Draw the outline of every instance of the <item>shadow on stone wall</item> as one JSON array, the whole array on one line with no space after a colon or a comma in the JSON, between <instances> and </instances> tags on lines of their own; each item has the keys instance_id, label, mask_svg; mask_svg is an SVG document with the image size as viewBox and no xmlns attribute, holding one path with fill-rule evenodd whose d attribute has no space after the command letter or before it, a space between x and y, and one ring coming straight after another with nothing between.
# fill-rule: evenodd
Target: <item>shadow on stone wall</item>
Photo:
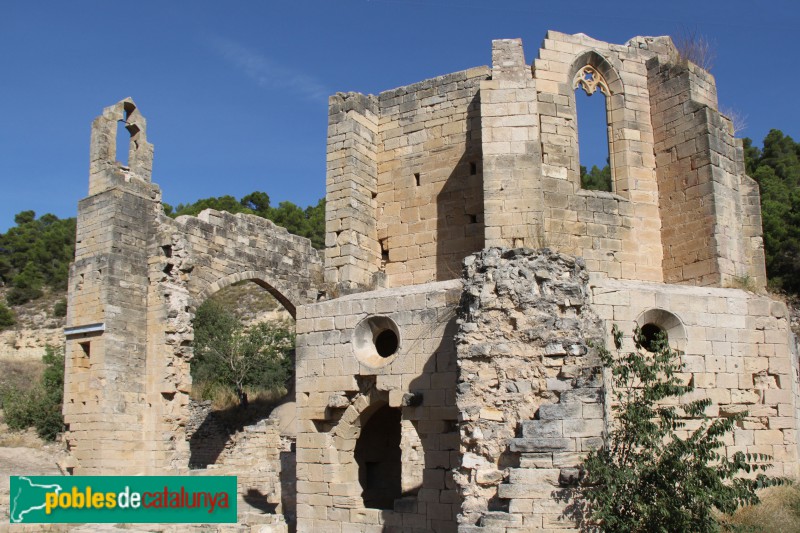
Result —
<instances>
[{"instance_id":1,"label":"shadow on stone wall","mask_svg":"<svg viewBox=\"0 0 800 533\"><path fill-rule=\"evenodd\" d=\"M468 255L484 248L484 203L482 169L482 158L480 116L480 92L474 96L467 109L464 152L437 196L436 261L436 281L456 279L461 276L461 261Z\"/></svg>"},{"instance_id":2,"label":"shadow on stone wall","mask_svg":"<svg viewBox=\"0 0 800 533\"><path fill-rule=\"evenodd\" d=\"M252 400L247 407L236 406L222 410L214 411L210 400L199 402L192 400L189 405L190 417L187 427L187 437L189 441L190 448L189 469L205 469L210 465L215 464L223 453L232 444L232 436L245 428L268 418L270 414L277 404L273 401Z\"/></svg>"},{"instance_id":3,"label":"shadow on stone wall","mask_svg":"<svg viewBox=\"0 0 800 533\"><path fill-rule=\"evenodd\" d=\"M430 325L432 331L441 331L440 341L423 367L422 376L411 381L407 392L422 396L421 405L403 407L403 416L412 421L422 444L423 456L423 485L416 491L408 491L408 495L395 501L394 511L400 513L419 513L427 517L429 526L436 531L446 531L455 526L462 499L452 475L460 461L455 457L459 455L460 435L458 425L458 410L456 406L457 362L454 338L458 328L452 308L441 308L436 321ZM439 503L451 506L449 517L441 516L435 518L428 512L418 510L419 493L426 492L429 496L431 490L439 490ZM397 529L386 526L383 531L394 531ZM420 339L430 336L421 334Z\"/></svg>"}]
</instances>

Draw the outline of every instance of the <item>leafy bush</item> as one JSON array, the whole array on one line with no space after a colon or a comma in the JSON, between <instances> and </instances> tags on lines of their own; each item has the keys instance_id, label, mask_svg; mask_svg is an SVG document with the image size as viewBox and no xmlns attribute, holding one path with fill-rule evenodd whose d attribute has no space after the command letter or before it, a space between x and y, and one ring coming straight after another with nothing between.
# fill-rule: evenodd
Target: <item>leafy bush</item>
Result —
<instances>
[{"instance_id":1,"label":"leafy bush","mask_svg":"<svg viewBox=\"0 0 800 533\"><path fill-rule=\"evenodd\" d=\"M15 323L15 319L13 314L11 310L4 304L0 303L0 331L11 326Z\"/></svg>"},{"instance_id":2,"label":"leafy bush","mask_svg":"<svg viewBox=\"0 0 800 533\"><path fill-rule=\"evenodd\" d=\"M194 322L194 357L191 368L192 380L202 384L209 391L214 391L213 385L221 385L235 392L240 399L244 398L245 389L271 391L282 389L291 376L295 336L290 326L282 323L260 323L247 328L230 312L212 298L198 308Z\"/></svg>"},{"instance_id":3,"label":"leafy bush","mask_svg":"<svg viewBox=\"0 0 800 533\"><path fill-rule=\"evenodd\" d=\"M64 349L48 346L42 359L45 364L45 368L39 382L27 389L17 386L7 386L0 390L0 399L5 415L5 420L9 428L19 430L34 426L39 436L45 439L54 440L63 428L62 404L63 400L64 372Z\"/></svg>"},{"instance_id":4,"label":"leafy bush","mask_svg":"<svg viewBox=\"0 0 800 533\"><path fill-rule=\"evenodd\" d=\"M6 299L9 304L15 306L24 304L32 300L34 300L42 296L43 294L42 290L38 288L22 288L14 287L6 294Z\"/></svg>"},{"instance_id":5,"label":"leafy bush","mask_svg":"<svg viewBox=\"0 0 800 533\"><path fill-rule=\"evenodd\" d=\"M65 298L63 298L56 303L53 308L53 315L57 317L65 317L67 313L67 302Z\"/></svg>"},{"instance_id":6,"label":"leafy bush","mask_svg":"<svg viewBox=\"0 0 800 533\"><path fill-rule=\"evenodd\" d=\"M663 337L650 346L638 328L634 333L635 351L615 358L608 350L601 350L602 363L611 370L613 391L616 396L614 425L605 448L590 453L584 465L588 474L583 482L583 495L588 505L589 518L603 531L618 532L658 531L663 532L707 532L720 530L714 515L718 512L729 514L742 505L758 503L757 489L783 483L780 479L767 477L763 472L768 469L771 458L766 455L735 453L731 459L719 453L724 445L723 439L747 413L743 413L727 418L709 418L704 412L712 401L703 398L677 406L660 403L665 399L683 396L693 390L693 385L683 385L677 374L682 370L678 355L670 349ZM615 325L613 334L616 351L620 352L622 335ZM686 419L699 423L696 430L687 430ZM748 480L740 476L749 473L756 475ZM645 346L653 348L653 352L646 351Z\"/></svg>"}]
</instances>

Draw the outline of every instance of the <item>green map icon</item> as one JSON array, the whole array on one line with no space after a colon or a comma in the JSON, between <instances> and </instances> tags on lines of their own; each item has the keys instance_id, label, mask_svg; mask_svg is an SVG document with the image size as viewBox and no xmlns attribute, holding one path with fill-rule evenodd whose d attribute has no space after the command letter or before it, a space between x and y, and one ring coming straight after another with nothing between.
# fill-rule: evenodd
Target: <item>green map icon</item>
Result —
<instances>
[{"instance_id":1,"label":"green map icon","mask_svg":"<svg viewBox=\"0 0 800 533\"><path fill-rule=\"evenodd\" d=\"M61 485L54 483L43 484L35 482L30 478L22 476L13 476L11 480L10 507L10 523L35 522L41 522L45 514L46 501L45 496L48 492L59 494L64 490Z\"/></svg>"}]
</instances>

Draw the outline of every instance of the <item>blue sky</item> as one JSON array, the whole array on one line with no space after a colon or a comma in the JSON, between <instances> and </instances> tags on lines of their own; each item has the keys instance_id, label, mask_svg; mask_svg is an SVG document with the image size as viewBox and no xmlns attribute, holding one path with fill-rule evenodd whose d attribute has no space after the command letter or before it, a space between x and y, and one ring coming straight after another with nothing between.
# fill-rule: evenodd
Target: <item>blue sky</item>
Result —
<instances>
[{"instance_id":1,"label":"blue sky","mask_svg":"<svg viewBox=\"0 0 800 533\"><path fill-rule=\"evenodd\" d=\"M274 203L287 199L305 207L324 195L327 96L339 90L372 93L491 62L491 39L521 37L530 64L548 28L623 44L634 35L664 35L689 30L705 35L717 48L714 68L721 105L746 117L747 128L741 133L760 142L772 127L800 139L800 110L795 96L800 76L794 58L798 49L795 35L800 24L800 3L792 1L672 1L668 2L420 0L158 1L8 1L0 9L0 231L12 226L14 213L27 209L74 217L78 200L86 195L90 123L103 108L131 95L148 121L148 139L156 145L153 178L162 188L165 201L174 204L228 193L238 198L255 190L267 191Z\"/></svg>"}]
</instances>

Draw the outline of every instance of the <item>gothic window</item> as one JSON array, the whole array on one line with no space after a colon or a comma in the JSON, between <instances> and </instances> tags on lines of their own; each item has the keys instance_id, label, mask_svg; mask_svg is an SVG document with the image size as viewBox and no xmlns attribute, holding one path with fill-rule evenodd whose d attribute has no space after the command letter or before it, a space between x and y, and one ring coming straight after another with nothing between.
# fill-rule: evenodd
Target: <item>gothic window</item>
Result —
<instances>
[{"instance_id":1,"label":"gothic window","mask_svg":"<svg viewBox=\"0 0 800 533\"><path fill-rule=\"evenodd\" d=\"M592 190L613 191L613 165L611 164L612 140L609 99L611 95L608 85L602 74L593 66L587 64L576 73L573 82L575 97L578 132L578 147L581 188Z\"/></svg>"}]
</instances>

